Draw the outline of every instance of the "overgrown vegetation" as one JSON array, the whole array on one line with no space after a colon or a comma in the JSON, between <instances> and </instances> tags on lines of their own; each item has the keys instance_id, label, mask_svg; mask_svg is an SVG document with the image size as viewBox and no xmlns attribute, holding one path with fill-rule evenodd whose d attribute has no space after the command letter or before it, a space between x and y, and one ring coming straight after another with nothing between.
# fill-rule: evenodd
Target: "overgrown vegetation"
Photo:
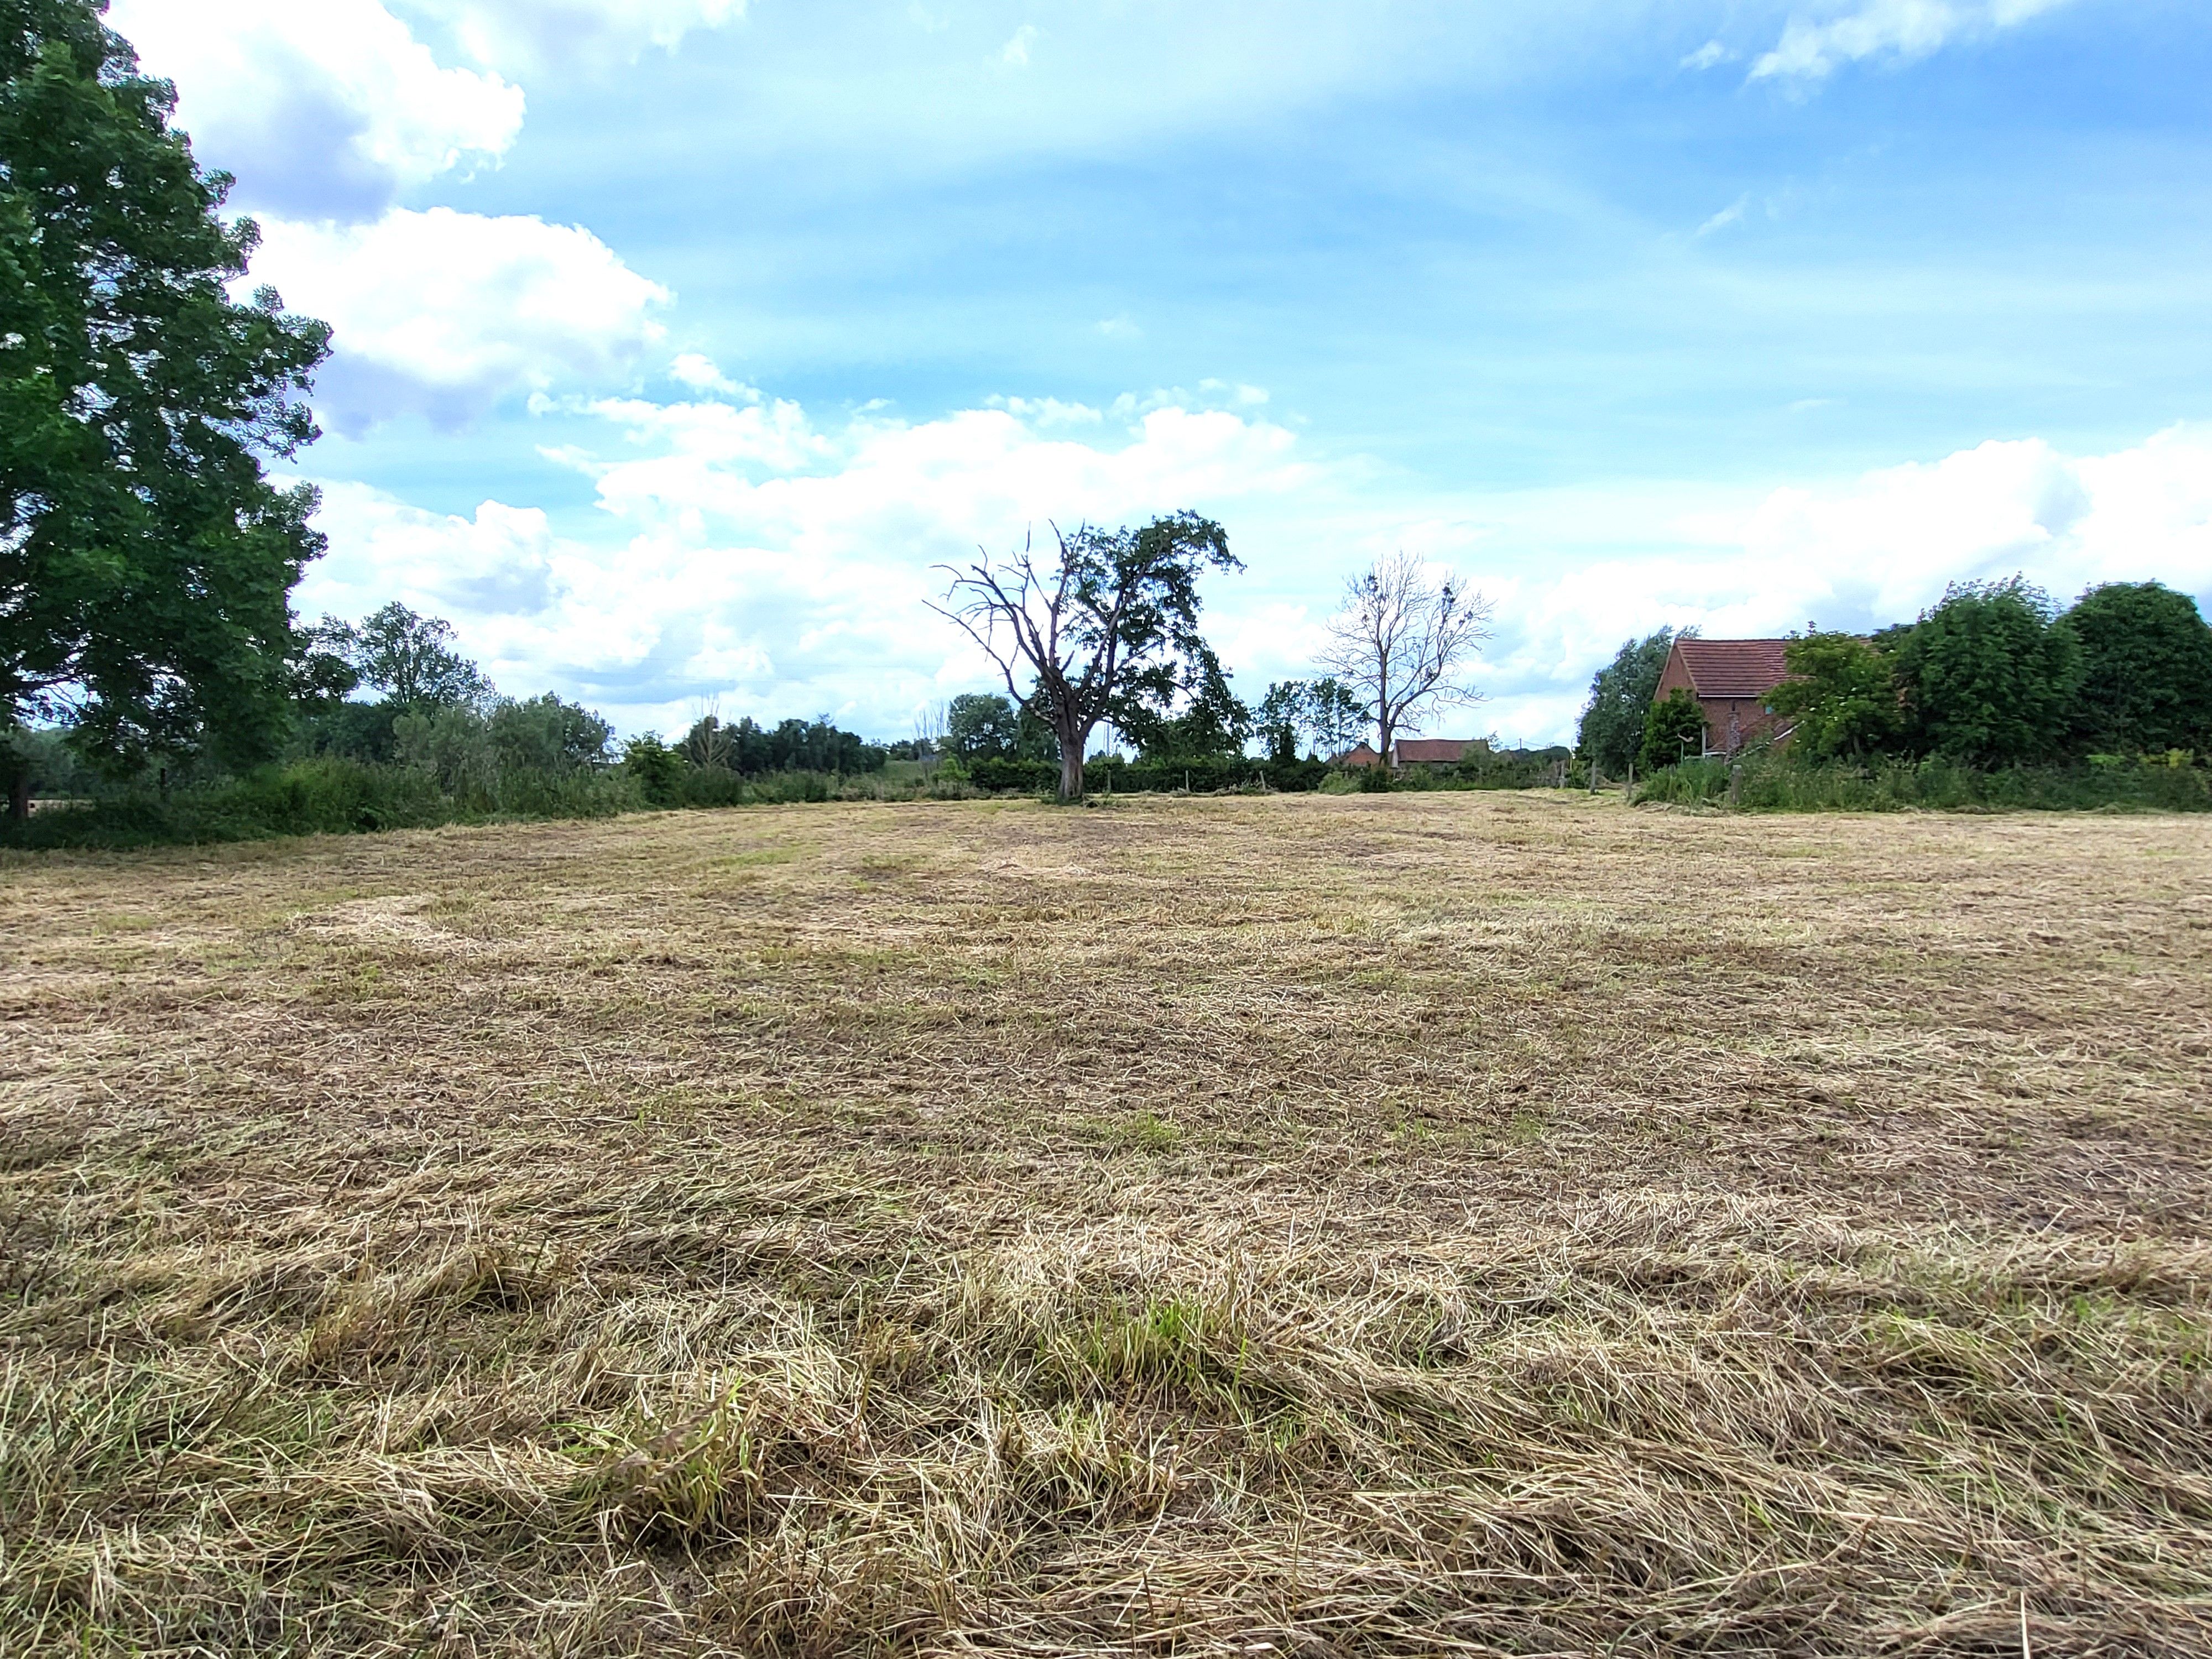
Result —
<instances>
[{"instance_id":1,"label":"overgrown vegetation","mask_svg":"<svg viewBox=\"0 0 2212 1659\"><path fill-rule=\"evenodd\" d=\"M2212 1645L2212 1264L2204 1034L2212 1029L2212 853L2177 818L1689 820L1558 796L1431 794L1132 802L1108 814L995 805L866 807L452 830L134 858L16 860L0 888L10 1063L0 1087L0 1650L92 1656L1184 1653L1988 1654L2191 1659Z\"/></svg>"},{"instance_id":2,"label":"overgrown vegetation","mask_svg":"<svg viewBox=\"0 0 2212 1659\"><path fill-rule=\"evenodd\" d=\"M1842 762L1811 763L1760 753L1736 761L1720 758L1691 761L1648 776L1636 787L1638 801L1735 806L1747 811L1884 811L1910 808L1945 811L2150 810L2187 812L2212 810L2212 771L2190 764L2188 755L2065 767L2018 767L1984 770L1935 757L1921 761L1893 760L1867 765Z\"/></svg>"},{"instance_id":3,"label":"overgrown vegetation","mask_svg":"<svg viewBox=\"0 0 2212 1659\"><path fill-rule=\"evenodd\" d=\"M1674 636L1666 630L1623 646L1613 664L1598 676L1582 722L1581 753L1585 763L1616 769L1641 698L1640 799L1799 810L1844 807L2151 806L2197 810L2212 787L2212 635L2193 599L2153 582L2095 586L2063 612L2045 594L2019 580L1955 586L1917 620L1865 638L1812 628L1786 644L1787 676L1765 701L1787 742L1761 743L1723 762L1700 755L1706 731L1694 699L1680 690L1657 702L1655 690Z\"/></svg>"}]
</instances>

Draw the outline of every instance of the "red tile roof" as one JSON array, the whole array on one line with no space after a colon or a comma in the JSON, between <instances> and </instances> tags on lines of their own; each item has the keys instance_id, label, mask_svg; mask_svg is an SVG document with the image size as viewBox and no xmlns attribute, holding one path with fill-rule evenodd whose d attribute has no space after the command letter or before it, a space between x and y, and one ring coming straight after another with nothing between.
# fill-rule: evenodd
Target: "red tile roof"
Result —
<instances>
[{"instance_id":1,"label":"red tile roof","mask_svg":"<svg viewBox=\"0 0 2212 1659\"><path fill-rule=\"evenodd\" d=\"M1784 650L1789 641L1780 639L1742 640L1711 640L1687 637L1674 642L1699 698L1762 698L1788 675Z\"/></svg>"},{"instance_id":2,"label":"red tile roof","mask_svg":"<svg viewBox=\"0 0 2212 1659\"><path fill-rule=\"evenodd\" d=\"M1399 764L1458 763L1462 758L1472 740L1437 739L1401 739L1395 744Z\"/></svg>"}]
</instances>

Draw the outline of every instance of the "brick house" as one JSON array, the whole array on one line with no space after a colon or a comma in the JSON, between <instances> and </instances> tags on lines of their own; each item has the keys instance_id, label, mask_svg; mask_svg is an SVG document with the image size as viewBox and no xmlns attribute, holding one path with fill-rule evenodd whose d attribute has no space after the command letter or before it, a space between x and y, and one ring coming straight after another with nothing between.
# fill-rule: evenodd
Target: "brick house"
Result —
<instances>
[{"instance_id":1,"label":"brick house","mask_svg":"<svg viewBox=\"0 0 2212 1659\"><path fill-rule=\"evenodd\" d=\"M1394 744L1394 765L1400 768L1410 765L1455 765L1467 757L1469 751L1476 748L1481 740L1463 740L1440 738L1401 739Z\"/></svg>"},{"instance_id":2,"label":"brick house","mask_svg":"<svg viewBox=\"0 0 2212 1659\"><path fill-rule=\"evenodd\" d=\"M1766 707L1766 698L1787 675L1784 639L1713 640L1677 637L1674 641L1656 690L1656 700L1664 701L1677 689L1687 690L1700 705L1705 716L1705 755L1733 755L1754 740L1770 737L1778 744L1786 742L1788 731L1777 731L1777 719Z\"/></svg>"},{"instance_id":3,"label":"brick house","mask_svg":"<svg viewBox=\"0 0 2212 1659\"><path fill-rule=\"evenodd\" d=\"M1401 739L1393 744L1392 766L1394 770L1410 765L1456 765L1472 751L1484 746L1486 739ZM1376 764L1380 757L1371 744L1364 741L1337 757L1335 764L1346 768L1366 768Z\"/></svg>"}]
</instances>

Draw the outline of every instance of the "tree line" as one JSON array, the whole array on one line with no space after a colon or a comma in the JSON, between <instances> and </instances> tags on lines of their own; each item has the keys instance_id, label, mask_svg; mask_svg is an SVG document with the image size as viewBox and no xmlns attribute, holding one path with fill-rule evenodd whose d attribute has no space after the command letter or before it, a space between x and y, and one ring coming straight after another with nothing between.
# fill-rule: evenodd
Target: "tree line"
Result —
<instances>
[{"instance_id":1,"label":"tree line","mask_svg":"<svg viewBox=\"0 0 2212 1659\"><path fill-rule=\"evenodd\" d=\"M2021 578L1954 585L1916 618L1863 635L1810 626L1785 642L1786 678L1766 699L1799 762L1858 764L1931 759L1981 770L2158 759L2172 764L2212 754L2212 633L2193 599L2154 581L2099 584L2064 607ZM1626 643L1594 679L1578 729L1577 754L1613 777L1674 766L1702 748L1703 714L1685 691L1659 701L1656 691L1677 632L1667 628Z\"/></svg>"},{"instance_id":2,"label":"tree line","mask_svg":"<svg viewBox=\"0 0 2212 1659\"><path fill-rule=\"evenodd\" d=\"M966 704L975 733L989 732L996 760L1053 760L1061 799L1084 796L1093 734L1106 727L1135 745L1139 764L1155 771L1242 765L1255 736L1264 745L1266 766L1293 769L1301 738L1310 745L1308 767L1336 757L1370 729L1380 754L1438 710L1478 700L1467 673L1488 633L1490 605L1452 575L1401 552L1378 558L1348 580L1322 656L1322 678L1273 683L1255 709L1238 697L1200 624L1201 576L1243 570L1221 525L1187 510L1133 529L1081 526L1070 534L1053 526L1048 550L1030 540L1015 554L945 568L951 579L937 612L963 629L997 670L1006 693Z\"/></svg>"}]
</instances>

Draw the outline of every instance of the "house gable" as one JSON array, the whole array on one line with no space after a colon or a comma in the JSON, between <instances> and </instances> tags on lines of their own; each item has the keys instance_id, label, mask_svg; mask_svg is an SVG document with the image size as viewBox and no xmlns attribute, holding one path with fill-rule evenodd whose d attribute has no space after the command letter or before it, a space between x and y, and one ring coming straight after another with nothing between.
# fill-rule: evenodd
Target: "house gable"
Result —
<instances>
[{"instance_id":1,"label":"house gable","mask_svg":"<svg viewBox=\"0 0 2212 1659\"><path fill-rule=\"evenodd\" d=\"M1677 689L1687 691L1700 705L1706 720L1705 753L1727 755L1775 732L1776 720L1765 705L1767 697L1787 675L1786 639L1711 640L1677 637L1673 643L1655 696L1662 702Z\"/></svg>"}]
</instances>

